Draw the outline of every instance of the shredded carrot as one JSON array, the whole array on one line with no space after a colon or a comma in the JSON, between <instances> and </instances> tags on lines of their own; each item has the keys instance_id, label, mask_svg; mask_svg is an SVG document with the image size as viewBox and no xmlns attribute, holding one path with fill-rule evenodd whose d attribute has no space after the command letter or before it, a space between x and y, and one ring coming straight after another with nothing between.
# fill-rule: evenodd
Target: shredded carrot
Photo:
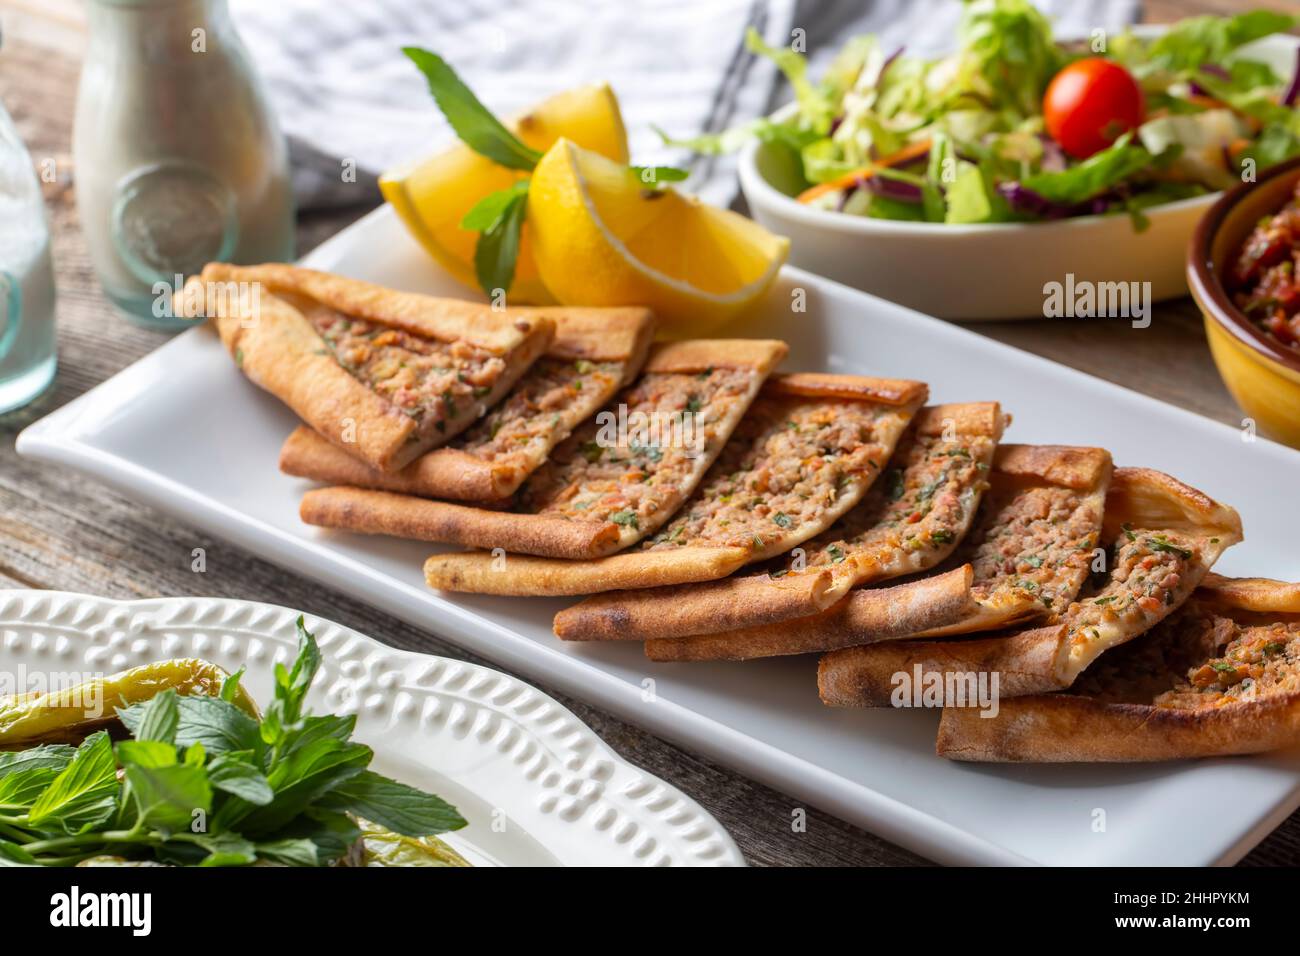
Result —
<instances>
[{"instance_id":1,"label":"shredded carrot","mask_svg":"<svg viewBox=\"0 0 1300 956\"><path fill-rule=\"evenodd\" d=\"M1227 147L1229 155L1234 159L1240 155L1243 151L1249 147L1251 141L1244 138L1238 138Z\"/></svg>"},{"instance_id":2,"label":"shredded carrot","mask_svg":"<svg viewBox=\"0 0 1300 956\"><path fill-rule=\"evenodd\" d=\"M830 181L813 186L798 195L797 201L806 204L829 192L852 187L858 182L872 177L877 169L900 165L924 155L931 147L930 138L925 138L909 145L869 165L853 170Z\"/></svg>"},{"instance_id":3,"label":"shredded carrot","mask_svg":"<svg viewBox=\"0 0 1300 956\"><path fill-rule=\"evenodd\" d=\"M1186 100L1205 109L1224 109L1229 108L1227 104L1221 100L1213 97L1195 94L1186 96Z\"/></svg>"}]
</instances>

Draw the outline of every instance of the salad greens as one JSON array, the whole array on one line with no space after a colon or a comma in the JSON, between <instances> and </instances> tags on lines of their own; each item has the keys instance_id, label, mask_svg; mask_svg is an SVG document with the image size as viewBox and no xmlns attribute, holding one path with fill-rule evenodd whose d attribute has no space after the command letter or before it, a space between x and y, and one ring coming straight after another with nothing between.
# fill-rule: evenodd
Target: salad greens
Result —
<instances>
[{"instance_id":1,"label":"salad greens","mask_svg":"<svg viewBox=\"0 0 1300 956\"><path fill-rule=\"evenodd\" d=\"M964 5L954 54L932 61L884 49L876 36L856 37L847 43L818 82L809 79L806 58L790 49L773 49L751 30L747 48L774 61L795 90L793 109L716 135L665 141L703 153L726 152L755 137L787 155L801 203L866 217L952 223L1035 221L1106 212L1130 212L1140 228L1142 209L1226 187L1244 175L1300 153L1300 117L1292 107L1300 85L1300 75L1280 77L1268 65L1238 56L1243 45L1297 25L1297 17L1260 10L1229 17L1201 16L1181 21L1157 38L1145 40L1128 31L1069 43L1054 40L1048 19L1027 0L975 0ZM1097 56L1119 65L1135 80L1146 108L1141 123L1083 158L1050 136L1043 98L1054 76L1079 61Z\"/></svg>"},{"instance_id":2,"label":"salad greens","mask_svg":"<svg viewBox=\"0 0 1300 956\"><path fill-rule=\"evenodd\" d=\"M293 666L275 665L275 698L261 719L240 687L241 672L225 677L218 696L178 694L174 686L115 712L131 737L114 743L105 729L91 731L78 746L49 742L23 750L0 753L0 865L68 865L103 857L200 866L242 866L260 862L299 866L328 866L353 857L373 839L379 855L411 857L412 848L423 848L427 865L455 865L458 855L431 837L466 825L466 821L444 800L368 770L373 750L350 740L356 716L311 715L303 703L321 662L317 644L298 617L299 648Z\"/></svg>"}]
</instances>

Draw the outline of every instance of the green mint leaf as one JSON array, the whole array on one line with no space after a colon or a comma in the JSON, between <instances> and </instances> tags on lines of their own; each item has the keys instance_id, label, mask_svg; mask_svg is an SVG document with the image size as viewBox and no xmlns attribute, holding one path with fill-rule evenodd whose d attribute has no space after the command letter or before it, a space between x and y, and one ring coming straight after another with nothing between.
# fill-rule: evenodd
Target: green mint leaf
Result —
<instances>
[{"instance_id":1,"label":"green mint leaf","mask_svg":"<svg viewBox=\"0 0 1300 956\"><path fill-rule=\"evenodd\" d=\"M365 771L337 786L323 797L319 805L327 808L346 811L379 824L401 835L415 837L434 835L463 827L468 824L450 804L436 796L370 771Z\"/></svg>"},{"instance_id":2,"label":"green mint leaf","mask_svg":"<svg viewBox=\"0 0 1300 956\"><path fill-rule=\"evenodd\" d=\"M476 203L461 220L460 228L471 231L485 232L498 228L517 196L526 195L529 187L529 179L520 179L507 188L491 193Z\"/></svg>"},{"instance_id":3,"label":"green mint leaf","mask_svg":"<svg viewBox=\"0 0 1300 956\"><path fill-rule=\"evenodd\" d=\"M287 756L323 738L331 738L346 744L355 728L356 715L323 715L305 717L300 722L294 734L285 740L282 755Z\"/></svg>"},{"instance_id":4,"label":"green mint leaf","mask_svg":"<svg viewBox=\"0 0 1300 956\"><path fill-rule=\"evenodd\" d=\"M213 834L205 834L194 837L194 842L200 847L208 851L208 855L197 864L204 867L218 867L251 865L257 861L257 849L252 842L235 833L224 832Z\"/></svg>"},{"instance_id":5,"label":"green mint leaf","mask_svg":"<svg viewBox=\"0 0 1300 956\"><path fill-rule=\"evenodd\" d=\"M118 743L116 748L117 758L124 766L135 765L153 768L173 766L178 763L176 748L173 744L147 740L126 740Z\"/></svg>"},{"instance_id":6,"label":"green mint leaf","mask_svg":"<svg viewBox=\"0 0 1300 956\"><path fill-rule=\"evenodd\" d=\"M480 286L487 295L494 296L497 289L507 292L512 285L519 248L521 231L526 216L527 198L526 188L511 197L507 205L491 228L481 233L475 248L475 272Z\"/></svg>"},{"instance_id":7,"label":"green mint leaf","mask_svg":"<svg viewBox=\"0 0 1300 956\"><path fill-rule=\"evenodd\" d=\"M645 186L654 186L670 182L678 182L687 179L689 175L688 171L677 167L665 166L643 166L631 165L630 169Z\"/></svg>"},{"instance_id":8,"label":"green mint leaf","mask_svg":"<svg viewBox=\"0 0 1300 956\"><path fill-rule=\"evenodd\" d=\"M15 773L20 773L35 769L52 769L56 771L62 771L74 757L76 749L63 743L37 746L23 751L0 752L0 778Z\"/></svg>"},{"instance_id":9,"label":"green mint leaf","mask_svg":"<svg viewBox=\"0 0 1300 956\"><path fill-rule=\"evenodd\" d=\"M268 805L259 807L235 806L218 814L219 822L226 826L239 820L238 830L254 838L269 837L296 817L326 792L364 770L374 756L370 748L359 744L344 743L332 738L323 738L284 757L268 772L267 779L275 793L275 799Z\"/></svg>"},{"instance_id":10,"label":"green mint leaf","mask_svg":"<svg viewBox=\"0 0 1300 956\"><path fill-rule=\"evenodd\" d=\"M443 59L431 51L416 47L404 47L403 51L424 74L434 99L456 134L469 148L502 166L528 171L532 170L542 154L520 142L477 98Z\"/></svg>"},{"instance_id":11,"label":"green mint leaf","mask_svg":"<svg viewBox=\"0 0 1300 956\"><path fill-rule=\"evenodd\" d=\"M275 669L276 683L276 700L281 706L280 720L287 726L298 721L302 713L303 702L320 666L320 652L313 635L306 629L304 619L301 615L295 620L299 641L297 655L291 668L287 669L281 664L277 664Z\"/></svg>"},{"instance_id":12,"label":"green mint leaf","mask_svg":"<svg viewBox=\"0 0 1300 956\"><path fill-rule=\"evenodd\" d=\"M258 723L235 705L219 698L203 696L177 697L178 720L174 743L182 747L188 747L195 743L201 743L206 751L216 754L232 751L253 750L260 753L262 745Z\"/></svg>"},{"instance_id":13,"label":"green mint leaf","mask_svg":"<svg viewBox=\"0 0 1300 956\"><path fill-rule=\"evenodd\" d=\"M344 813L312 807L293 820L276 835L274 840L258 843L259 855L292 865L329 865L345 855L361 835L356 822ZM315 848L314 862L296 862L305 859L305 847L296 841L303 841ZM295 841L292 846L287 841Z\"/></svg>"},{"instance_id":14,"label":"green mint leaf","mask_svg":"<svg viewBox=\"0 0 1300 956\"><path fill-rule=\"evenodd\" d=\"M212 790L203 768L176 764L171 766L151 767L129 763L124 770L138 808L139 818L147 825L170 831L189 831L197 811L202 811L205 815L211 811Z\"/></svg>"},{"instance_id":15,"label":"green mint leaf","mask_svg":"<svg viewBox=\"0 0 1300 956\"><path fill-rule=\"evenodd\" d=\"M240 666L234 673L227 676L223 681L220 689L219 696L222 700L233 703L239 692L242 679L246 669L244 666Z\"/></svg>"},{"instance_id":16,"label":"green mint leaf","mask_svg":"<svg viewBox=\"0 0 1300 956\"><path fill-rule=\"evenodd\" d=\"M0 806L7 808L29 808L37 798L53 781L60 771L50 767L36 767L0 777Z\"/></svg>"},{"instance_id":17,"label":"green mint leaf","mask_svg":"<svg viewBox=\"0 0 1300 956\"><path fill-rule=\"evenodd\" d=\"M238 797L250 804L258 806L269 804L274 798L274 793L269 782L262 772L245 758L230 754L224 754L215 758L208 768L208 779L213 788Z\"/></svg>"},{"instance_id":18,"label":"green mint leaf","mask_svg":"<svg viewBox=\"0 0 1300 956\"><path fill-rule=\"evenodd\" d=\"M259 858L289 866L312 867L320 865L320 856L317 845L311 840L306 838L290 838L272 841L267 841L256 844L256 852Z\"/></svg>"},{"instance_id":19,"label":"green mint leaf","mask_svg":"<svg viewBox=\"0 0 1300 956\"><path fill-rule=\"evenodd\" d=\"M189 745L184 752L183 763L188 766L195 766L202 767L206 762L206 750L202 744L198 742L194 742Z\"/></svg>"},{"instance_id":20,"label":"green mint leaf","mask_svg":"<svg viewBox=\"0 0 1300 956\"><path fill-rule=\"evenodd\" d=\"M29 866L38 865L37 859L17 844L0 837L0 867L7 866Z\"/></svg>"},{"instance_id":21,"label":"green mint leaf","mask_svg":"<svg viewBox=\"0 0 1300 956\"><path fill-rule=\"evenodd\" d=\"M147 701L139 705L143 709L139 722L132 730L133 735L137 741L159 741L169 744L174 743L179 717L176 690L170 689L155 695Z\"/></svg>"},{"instance_id":22,"label":"green mint leaf","mask_svg":"<svg viewBox=\"0 0 1300 956\"><path fill-rule=\"evenodd\" d=\"M45 829L57 826L70 833L102 821L114 811L119 787L112 745L106 732L100 731L88 736L77 750L74 757L33 803L28 815L28 823L33 827Z\"/></svg>"}]
</instances>

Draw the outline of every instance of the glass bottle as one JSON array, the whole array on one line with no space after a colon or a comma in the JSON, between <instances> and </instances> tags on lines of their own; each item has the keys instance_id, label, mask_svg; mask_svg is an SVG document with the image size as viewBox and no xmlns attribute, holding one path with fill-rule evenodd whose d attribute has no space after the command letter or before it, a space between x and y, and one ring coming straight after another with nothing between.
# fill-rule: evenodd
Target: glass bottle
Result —
<instances>
[{"instance_id":1,"label":"glass bottle","mask_svg":"<svg viewBox=\"0 0 1300 956\"><path fill-rule=\"evenodd\" d=\"M248 263L291 260L293 253L293 208L286 145L223 0L88 0L89 45L80 78L73 140L79 213L95 269L107 296L132 320L151 327L178 328L192 323L171 316L169 296L181 277L197 273L209 260Z\"/></svg>"},{"instance_id":2,"label":"glass bottle","mask_svg":"<svg viewBox=\"0 0 1300 956\"><path fill-rule=\"evenodd\" d=\"M39 183L32 160L4 107L0 103L0 414L26 404L40 394L51 382L56 370L55 290L46 213Z\"/></svg>"}]
</instances>

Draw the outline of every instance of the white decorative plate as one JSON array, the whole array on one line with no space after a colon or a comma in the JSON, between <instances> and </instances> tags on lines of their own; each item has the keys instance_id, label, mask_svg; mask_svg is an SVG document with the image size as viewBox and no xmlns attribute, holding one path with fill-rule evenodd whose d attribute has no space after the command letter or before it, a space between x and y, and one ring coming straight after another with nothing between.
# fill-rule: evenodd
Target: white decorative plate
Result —
<instances>
[{"instance_id":1,"label":"white decorative plate","mask_svg":"<svg viewBox=\"0 0 1300 956\"><path fill-rule=\"evenodd\" d=\"M208 328L186 333L26 430L17 440L20 454L77 468L131 496L449 639L503 665L588 701L793 795L873 830L934 860L959 863L1206 864L1236 861L1300 803L1300 751L1245 759L1139 766L984 766L946 762L934 756L935 712L827 709L817 700L815 656L739 663L652 665L636 643L561 644L550 631L553 614L572 601L441 595L425 586L421 569L432 545L325 531L301 524L297 506L309 483L279 473L279 447L297 422L290 411L244 379ZM1246 542L1229 550L1218 571L1300 580L1300 510L1294 506L1300 453L1262 439L1246 443L1241 432L794 268L784 269L765 306L734 334L787 338L792 348L783 368L906 377L929 381L934 402L1000 400L1015 417L1007 441L1099 445L1111 449L1118 464L1157 467L1240 509ZM303 264L409 290L464 297L466 291L435 266L384 207L318 247Z\"/></svg>"},{"instance_id":2,"label":"white decorative plate","mask_svg":"<svg viewBox=\"0 0 1300 956\"><path fill-rule=\"evenodd\" d=\"M316 712L357 713L355 739L375 749L374 769L438 794L453 803L470 824L446 839L475 865L744 865L740 852L720 824L682 792L627 763L566 708L538 690L510 676L470 663L394 649L333 622L307 616L306 623L319 643L323 662L308 702ZM291 661L296 650L295 610L255 602L193 597L122 601L63 592L0 590L0 671L25 687L30 678L53 680L88 679L163 658L199 656L232 671L246 665L245 685L260 703L272 697L274 663Z\"/></svg>"}]
</instances>

